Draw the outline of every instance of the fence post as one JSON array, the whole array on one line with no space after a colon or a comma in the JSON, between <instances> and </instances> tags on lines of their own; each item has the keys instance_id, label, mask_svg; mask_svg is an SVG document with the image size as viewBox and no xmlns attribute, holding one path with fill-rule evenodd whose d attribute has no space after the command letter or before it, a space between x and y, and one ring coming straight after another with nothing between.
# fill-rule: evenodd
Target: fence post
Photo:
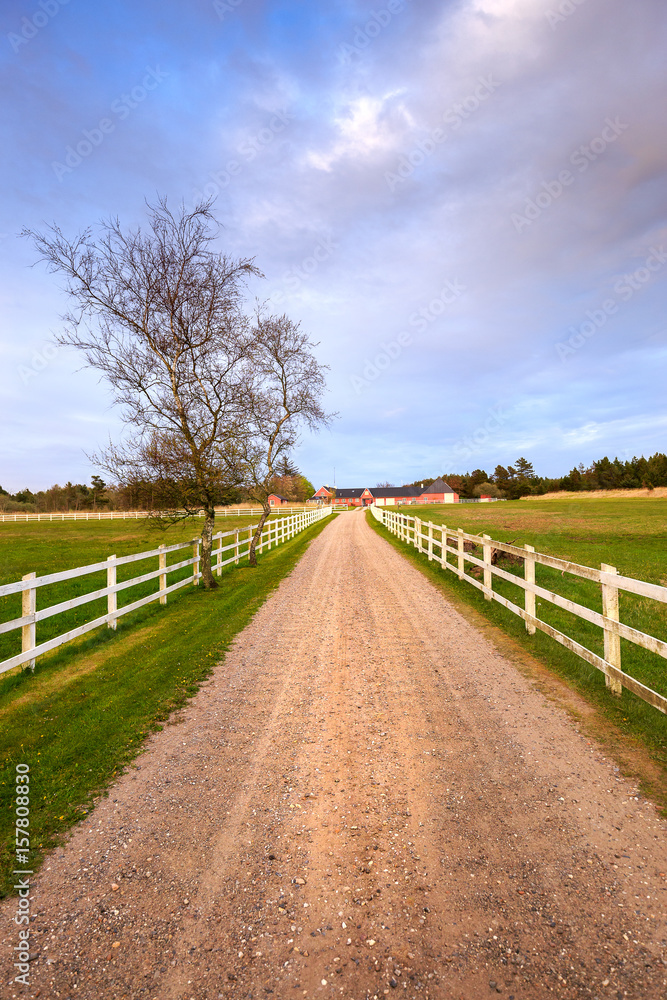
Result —
<instances>
[{"instance_id":1,"label":"fence post","mask_svg":"<svg viewBox=\"0 0 667 1000\"><path fill-rule=\"evenodd\" d=\"M429 520L428 527L428 539L427 544L428 560L432 562L433 556L433 524Z\"/></svg>"},{"instance_id":2,"label":"fence post","mask_svg":"<svg viewBox=\"0 0 667 1000\"><path fill-rule=\"evenodd\" d=\"M447 565L447 554L446 550L447 538L447 530L446 525L442 524L441 527L441 560L442 568L445 569Z\"/></svg>"},{"instance_id":3,"label":"fence post","mask_svg":"<svg viewBox=\"0 0 667 1000\"><path fill-rule=\"evenodd\" d=\"M36 588L29 588L22 591L22 617L30 616L34 616L36 609ZM26 652L36 647L36 626L34 621L22 626L22 652ZM23 576L21 580L33 580L37 576L34 571ZM33 658L27 662L27 666L34 672L35 663L35 659Z\"/></svg>"},{"instance_id":4,"label":"fence post","mask_svg":"<svg viewBox=\"0 0 667 1000\"><path fill-rule=\"evenodd\" d=\"M235 532L234 553L234 561L237 566L239 562L239 532L238 528Z\"/></svg>"},{"instance_id":5,"label":"fence post","mask_svg":"<svg viewBox=\"0 0 667 1000\"><path fill-rule=\"evenodd\" d=\"M166 544L162 543L159 547L160 551L158 556L159 564L159 569L165 571L159 577L160 604L165 605L167 602L167 594L162 592L167 590L166 557Z\"/></svg>"},{"instance_id":6,"label":"fence post","mask_svg":"<svg viewBox=\"0 0 667 1000\"><path fill-rule=\"evenodd\" d=\"M414 545L421 554L421 520L417 517L415 517L414 522Z\"/></svg>"},{"instance_id":7,"label":"fence post","mask_svg":"<svg viewBox=\"0 0 667 1000\"><path fill-rule=\"evenodd\" d=\"M108 619L107 624L108 628L117 629L117 619L115 616L117 609L117 593L115 592L107 594L107 611ZM116 554L108 556L107 563L107 587L115 587L117 580Z\"/></svg>"},{"instance_id":8,"label":"fence post","mask_svg":"<svg viewBox=\"0 0 667 1000\"><path fill-rule=\"evenodd\" d=\"M605 617L613 621L619 622L619 594L618 589L612 585L602 583L602 612ZM620 670L621 666L621 653L620 636L605 627L604 632L604 659L610 664ZM607 688L615 695L622 695L622 684L620 680L605 673L605 680ZM601 572L617 576L617 569L611 565L601 564Z\"/></svg>"},{"instance_id":9,"label":"fence post","mask_svg":"<svg viewBox=\"0 0 667 1000\"><path fill-rule=\"evenodd\" d=\"M457 572L459 579L463 579L465 571L464 552L464 545L463 528L459 527L457 531L457 545L458 549L457 564Z\"/></svg>"},{"instance_id":10,"label":"fence post","mask_svg":"<svg viewBox=\"0 0 667 1000\"><path fill-rule=\"evenodd\" d=\"M527 554L524 558L524 579L526 583L535 585L535 558L527 553L534 553L535 550L533 546L526 544L524 547ZM525 589L525 601L524 605L526 613L535 618L536 616L536 596L534 592ZM536 633L536 626L526 620L525 624L527 632L532 635Z\"/></svg>"},{"instance_id":11,"label":"fence post","mask_svg":"<svg viewBox=\"0 0 667 1000\"><path fill-rule=\"evenodd\" d=\"M492 590L491 554L491 539L489 535L483 533L482 538L484 539L483 544L484 578L484 587L489 590ZM492 600L492 596L485 592L484 595L485 600Z\"/></svg>"},{"instance_id":12,"label":"fence post","mask_svg":"<svg viewBox=\"0 0 667 1000\"><path fill-rule=\"evenodd\" d=\"M199 584L200 560L200 539L198 538L192 541L194 563L193 564L193 585L198 586Z\"/></svg>"}]
</instances>

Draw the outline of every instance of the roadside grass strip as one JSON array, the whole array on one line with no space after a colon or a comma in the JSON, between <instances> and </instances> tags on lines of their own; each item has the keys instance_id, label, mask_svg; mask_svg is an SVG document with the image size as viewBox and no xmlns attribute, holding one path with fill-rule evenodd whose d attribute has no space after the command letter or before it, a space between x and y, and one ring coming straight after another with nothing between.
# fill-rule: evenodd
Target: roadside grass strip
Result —
<instances>
[{"instance_id":1,"label":"roadside grass strip","mask_svg":"<svg viewBox=\"0 0 667 1000\"><path fill-rule=\"evenodd\" d=\"M11 894L15 861L14 797L16 764L28 764L31 780L30 839L31 847L29 868L37 872L46 851L62 841L67 830L91 810L95 800L142 749L143 741L191 698L222 657L233 639L246 625L285 575L291 571L312 540L330 522L330 517L306 529L290 541L259 557L256 570L242 564L223 568L217 590L207 593L201 588L184 588L165 606L153 603L119 621L116 632L103 628L38 659L34 674L27 669L0 677L0 896ZM63 567L36 548L37 571L46 564L51 571ZM93 544L86 552L86 562L98 557ZM137 535L127 539L128 551L136 550ZM108 552L108 536L94 541ZM81 557L70 552L65 563L72 565ZM118 536L111 551L123 552ZM83 525L76 524L65 527L79 532ZM119 529L112 523L103 527Z\"/></svg>"},{"instance_id":2,"label":"roadside grass strip","mask_svg":"<svg viewBox=\"0 0 667 1000\"><path fill-rule=\"evenodd\" d=\"M621 510L596 523L593 516L585 526L586 538L579 540L586 511L574 511L571 520L567 508L559 511L553 522L531 523L531 513L514 504L495 505L493 513L477 509L473 518L463 509L404 507L401 512L456 529L476 534L486 533L499 541L533 545L537 551L593 566L607 560L624 575L664 585L667 574L667 547L661 539L664 533L665 501L643 501L662 504L662 510L641 516L624 537L626 510ZM660 767L665 778L663 793L667 793L667 717L625 689L618 698L607 690L603 673L544 633L528 634L523 620L498 603L485 600L481 592L440 565L393 535L371 515L366 519L372 527L457 605L468 606L511 638L597 708L621 732L642 744ZM539 618L599 655L604 655L602 629L538 597L536 611ZM621 643L623 670L659 693L667 696L667 662L660 656L623 639ZM600 586L587 580L569 576L549 567L536 565L536 583L593 610L601 611ZM622 620L633 627L662 639L667 639L667 617L664 604L626 593L621 593ZM522 607L524 593L519 586L493 576L493 590ZM506 572L522 577L523 567L499 562ZM455 568L456 557L448 554L448 562ZM470 574L472 566L466 562L466 573ZM607 505L626 501L604 501ZM440 546L436 544L435 553L440 556Z\"/></svg>"}]
</instances>

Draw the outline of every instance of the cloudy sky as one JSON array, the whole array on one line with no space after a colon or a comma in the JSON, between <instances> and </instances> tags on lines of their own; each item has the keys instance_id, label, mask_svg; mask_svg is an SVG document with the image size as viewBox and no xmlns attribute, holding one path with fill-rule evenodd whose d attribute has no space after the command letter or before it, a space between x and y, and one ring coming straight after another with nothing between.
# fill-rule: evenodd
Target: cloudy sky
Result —
<instances>
[{"instance_id":1,"label":"cloudy sky","mask_svg":"<svg viewBox=\"0 0 667 1000\"><path fill-rule=\"evenodd\" d=\"M4 0L0 52L3 101L0 254L2 266L0 483L8 490L89 479L94 471L85 455L123 430L104 387L75 354L51 346L66 299L19 232L55 221L70 234L112 213L129 226L143 221L144 199L166 194L174 206L214 194L226 253L254 257L267 278L250 289L310 330L330 371L328 406L341 414L331 430L303 440L296 461L313 482L353 486L506 465L524 454L542 475L562 475L581 460L667 451L665 397L667 250L667 7L662 0L180 0Z\"/></svg>"}]
</instances>

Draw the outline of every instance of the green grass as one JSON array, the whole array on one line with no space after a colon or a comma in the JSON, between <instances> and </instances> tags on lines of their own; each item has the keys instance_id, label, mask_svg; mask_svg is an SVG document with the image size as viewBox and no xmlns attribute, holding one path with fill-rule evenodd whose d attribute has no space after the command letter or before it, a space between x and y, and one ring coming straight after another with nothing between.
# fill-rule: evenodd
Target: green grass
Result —
<instances>
[{"instance_id":1,"label":"green grass","mask_svg":"<svg viewBox=\"0 0 667 1000\"><path fill-rule=\"evenodd\" d=\"M667 501L647 499L607 499L598 501L524 501L474 505L456 505L401 508L401 512L450 527L453 533L459 527L473 534L487 533L494 539L519 545L532 544L537 551L598 568L603 561L617 567L621 574L654 583L667 585ZM523 620L495 602L486 601L479 591L408 546L393 537L373 519L370 523L446 592L480 612L606 713L620 728L641 739L663 766L667 766L667 717L625 690L619 699L607 693L603 674L541 632L528 636ZM621 621L647 633L667 641L667 617L665 604L621 592L620 597ZM622 669L663 695L667 695L667 660L622 639ZM601 656L603 652L602 629L537 598L537 616ZM601 590L599 585L541 566L536 567L537 584L601 613ZM493 577L493 589L522 607L524 596L520 587ZM523 567L499 562L504 570L523 577ZM448 561L454 565L457 557L448 555ZM440 547L435 545L435 554L440 556ZM481 559L481 550L471 553Z\"/></svg>"},{"instance_id":2,"label":"green grass","mask_svg":"<svg viewBox=\"0 0 667 1000\"><path fill-rule=\"evenodd\" d=\"M13 582L32 571L39 576L105 560L111 553L119 557L156 548L163 543L170 545L188 541L201 534L201 519L192 519L164 530L145 520L0 523L0 584ZM37 623L37 644L100 617L107 610L105 597ZM102 571L40 588L37 592L37 609L44 608L82 595L106 586L106 572ZM118 567L118 583L157 569L157 557ZM158 590L158 580L155 579L118 593L119 608ZM21 634L19 629L0 635L0 661L21 652ZM14 594L0 598L0 623L21 616L21 594ZM239 516L216 519L215 531L231 531L257 522L258 517ZM169 574L168 586L192 574L192 567L187 567ZM166 562L170 565L192 556L192 551L183 550L169 554Z\"/></svg>"},{"instance_id":3,"label":"green grass","mask_svg":"<svg viewBox=\"0 0 667 1000\"><path fill-rule=\"evenodd\" d=\"M66 830L88 813L95 798L140 751L144 738L190 698L224 653L233 637L242 630L279 581L290 572L313 538L330 522L326 519L260 558L256 570L242 565L223 569L218 591L207 593L198 588L183 588L165 607L155 603L120 620L116 634L105 628L38 660L34 675L27 671L10 673L0 679L0 896L11 891L14 856L14 781L16 764L27 763L31 772L31 868L37 871L45 851L61 840ZM125 542L135 550L137 537L124 539L115 534L113 552ZM95 542L108 550L108 537ZM69 542L77 552L75 536Z\"/></svg>"}]
</instances>

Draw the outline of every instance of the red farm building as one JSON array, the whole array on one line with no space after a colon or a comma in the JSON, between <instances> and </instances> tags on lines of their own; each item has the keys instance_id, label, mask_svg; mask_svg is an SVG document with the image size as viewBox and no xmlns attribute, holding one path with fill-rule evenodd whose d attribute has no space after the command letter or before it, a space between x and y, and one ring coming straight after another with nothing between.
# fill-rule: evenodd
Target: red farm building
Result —
<instances>
[{"instance_id":1,"label":"red farm building","mask_svg":"<svg viewBox=\"0 0 667 1000\"><path fill-rule=\"evenodd\" d=\"M459 496L451 487L439 477L426 488L412 487L382 487L345 489L322 486L310 500L321 504L344 503L350 506L369 506L374 503L380 506L390 506L402 504L448 503L458 502Z\"/></svg>"}]
</instances>

